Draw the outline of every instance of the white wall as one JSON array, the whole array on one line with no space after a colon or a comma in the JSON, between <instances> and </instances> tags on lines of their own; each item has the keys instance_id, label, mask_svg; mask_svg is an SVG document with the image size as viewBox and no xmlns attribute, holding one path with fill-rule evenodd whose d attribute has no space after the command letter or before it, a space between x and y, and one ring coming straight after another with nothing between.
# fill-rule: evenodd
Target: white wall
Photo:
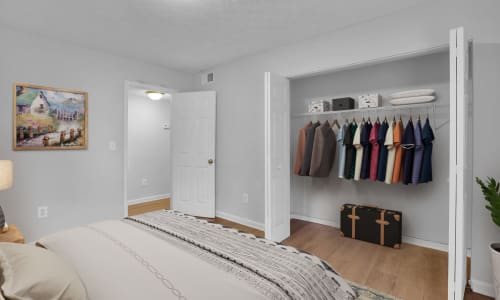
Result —
<instances>
[{"instance_id":1,"label":"white wall","mask_svg":"<svg viewBox=\"0 0 500 300\"><path fill-rule=\"evenodd\" d=\"M122 217L124 209L123 180L123 134L124 80L133 80L162 84L167 82L170 86L183 90L190 89L192 84L192 76L132 60L105 54L41 37L15 31L2 27L0 31L0 127L0 158L15 160L15 188L0 192L0 203L4 209L8 222L16 223L25 235L27 241L31 241L44 234L72 226L109 218ZM12 152L12 139L12 85L15 81L71 89L83 90L89 92L89 148L85 151L60 151ZM46 219L37 219L37 209L39 205L48 206L50 216ZM116 141L118 148L116 152L110 152L107 145L110 140Z\"/></svg>"},{"instance_id":2,"label":"white wall","mask_svg":"<svg viewBox=\"0 0 500 300\"><path fill-rule=\"evenodd\" d=\"M264 150L264 93L263 80L265 71L271 71L285 76L292 77L335 69L353 64L448 44L449 29L463 25L476 42L500 42L500 20L496 14L500 9L500 2L493 0L469 1L465 0L449 1L430 1L401 12L315 38L310 40L239 59L210 69L215 72L215 83L211 86L201 86L201 73L194 80L198 89L214 89L218 92L217 183L217 210L259 223L264 223ZM249 192L250 198L249 204L242 204L241 195L244 191ZM488 260L489 257L472 255L473 264Z\"/></svg>"},{"instance_id":3,"label":"white wall","mask_svg":"<svg viewBox=\"0 0 500 300\"><path fill-rule=\"evenodd\" d=\"M162 127L165 123L170 124L170 100L165 98L159 101L153 101L146 97L145 90L133 89L129 91L128 104L128 147L127 200L131 203L136 203L146 200L156 200L166 196L171 193L170 142L170 130ZM142 184L143 178L148 181L147 185Z\"/></svg>"},{"instance_id":4,"label":"white wall","mask_svg":"<svg viewBox=\"0 0 500 300\"><path fill-rule=\"evenodd\" d=\"M346 113L341 116L335 116L342 125L345 118L360 120L369 116L374 120L378 115L382 120L385 116L390 120L401 115L405 125L411 113L415 121L419 113L422 118L422 125L428 112L436 136L433 149L433 183L406 186L401 184L392 185L364 180L358 181L338 179L338 163L336 158L330 177L318 178L292 176L292 214L321 221L339 227L340 219L339 207L345 203L373 205L403 212L403 238L417 239L424 243L432 242L434 246L446 250L448 242L448 209L449 189L448 185L449 149L449 107L435 109L396 110L377 113ZM382 105L389 106L388 97L391 93L398 91L425 88L435 88L437 100L434 104L449 104L449 54L445 52L417 57L328 74L291 80L291 115L307 112L307 99L328 96L350 96L356 99L358 95L369 93L380 93L384 99ZM291 140L292 158L294 158L298 132L308 121L332 121L334 117L291 117Z\"/></svg>"},{"instance_id":5,"label":"white wall","mask_svg":"<svg viewBox=\"0 0 500 300\"><path fill-rule=\"evenodd\" d=\"M495 137L495 125L500 109L500 96L497 91L500 80L500 44L486 44L476 43L474 47L474 71L473 75L474 85L473 128L472 138L474 147L473 164L473 175L484 180L490 176L498 180L500 179L499 159L495 154L500 151L500 142ZM472 288L493 296L489 244L500 241L500 229L492 222L490 214L485 208L486 203L479 186L475 183L473 187L472 216Z\"/></svg>"}]
</instances>

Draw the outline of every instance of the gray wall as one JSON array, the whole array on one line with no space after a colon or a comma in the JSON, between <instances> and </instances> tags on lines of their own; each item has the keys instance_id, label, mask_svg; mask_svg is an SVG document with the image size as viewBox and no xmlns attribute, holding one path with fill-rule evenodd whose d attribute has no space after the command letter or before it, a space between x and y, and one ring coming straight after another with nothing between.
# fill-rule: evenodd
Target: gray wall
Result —
<instances>
[{"instance_id":1,"label":"gray wall","mask_svg":"<svg viewBox=\"0 0 500 300\"><path fill-rule=\"evenodd\" d=\"M496 123L500 109L500 97L498 90L500 79L500 44L485 44L475 43L474 48L474 70L473 74L474 86L473 125L472 137L474 146L473 154L473 176L485 179L490 176L500 180L500 162L497 155L500 150L500 142L497 137L496 130ZM485 208L485 200L478 185L474 184L473 188L472 211L472 273L473 287L488 288L488 284L492 282L489 246L490 242L500 242L500 230L491 220L489 213Z\"/></svg>"},{"instance_id":2,"label":"gray wall","mask_svg":"<svg viewBox=\"0 0 500 300\"><path fill-rule=\"evenodd\" d=\"M18 224L29 242L44 234L72 226L109 218L121 217L124 211L123 178L123 126L124 80L143 81L153 83L167 83L171 86L183 90L192 89L192 75L173 71L168 69L93 51L66 43L15 31L2 27L0 31L1 48L0 53L0 137L0 158L15 160L15 188L0 192L0 203L4 209L9 222ZM71 89L83 90L89 92L89 149L85 151L59 151L13 152L11 144L12 140L12 85L15 81ZM42 205L49 207L49 217L45 219L37 219L37 207ZM110 152L107 147L110 140L116 141L118 148L116 152Z\"/></svg>"},{"instance_id":3,"label":"gray wall","mask_svg":"<svg viewBox=\"0 0 500 300\"><path fill-rule=\"evenodd\" d=\"M380 182L344 180L337 177L338 164L337 159L329 178L317 178L292 176L292 214L318 219L339 225L339 207L344 203L368 204L403 212L403 236L448 245L448 179L449 131L448 123L437 130L436 126L449 121L449 108L438 108L434 113L432 109L409 109L378 114L382 120L385 115L391 120L395 114L402 114L405 126L411 112L414 119L421 113L424 122L428 112L434 129L436 138L433 151L433 183L406 186L401 184L389 185ZM351 96L357 100L357 96L366 93L377 92L384 96L384 106L391 106L387 99L391 92L422 88L432 88L436 90L437 104L449 104L449 59L448 52L440 53L348 70L291 81L291 114L307 112L307 99L326 96ZM334 117L315 117L291 118L291 140L292 158L294 158L298 131L307 121L328 120L332 121ZM340 118L336 116L343 125L345 119L355 117L358 121L363 117L362 113L352 114L346 113ZM375 120L378 113L365 114Z\"/></svg>"},{"instance_id":4,"label":"gray wall","mask_svg":"<svg viewBox=\"0 0 500 300\"><path fill-rule=\"evenodd\" d=\"M145 198L150 200L159 199L164 196L171 193L170 142L170 130L161 128L164 123L170 124L170 99L163 99L159 101L153 101L146 97L144 90L134 89L129 91L128 106L128 176L127 196L129 201L140 200ZM143 186L142 179L147 179L149 185Z\"/></svg>"}]
</instances>

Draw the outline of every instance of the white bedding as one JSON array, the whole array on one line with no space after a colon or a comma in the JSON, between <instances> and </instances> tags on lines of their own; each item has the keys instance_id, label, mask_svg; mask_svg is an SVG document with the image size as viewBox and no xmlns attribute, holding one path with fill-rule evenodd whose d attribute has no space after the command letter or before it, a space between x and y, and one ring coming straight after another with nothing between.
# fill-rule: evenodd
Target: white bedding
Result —
<instances>
[{"instance_id":1,"label":"white bedding","mask_svg":"<svg viewBox=\"0 0 500 300\"><path fill-rule=\"evenodd\" d=\"M227 256L229 262L219 263L226 255L216 256L208 240L206 249L188 243L172 235L180 228L189 227L187 223L176 229L174 224L172 233L168 234L160 225L148 226L136 223L131 220L116 220L97 223L60 232L40 239L38 243L66 259L74 265L84 283L90 300L131 299L243 299L311 299L319 297L299 296L290 297L288 292L276 282L291 279L283 277L261 277L249 268L244 266L233 257ZM331 276L332 272L320 273L314 264L310 263L317 274L322 274L322 280L311 280L311 288L318 284L318 291L334 291L336 299L352 299L355 292L337 275ZM242 243L254 242L257 248L264 243L260 240L239 234L243 238ZM307 262L320 259L304 254L300 254ZM218 233L233 240L235 232L226 231L226 233ZM214 226L207 224L197 224L204 221L197 220L192 228L205 228L196 226ZM278 255L288 260L289 250ZM147 214L146 216L162 219L163 215ZM208 228L201 237L205 238L213 228ZM273 268L264 269L268 273L273 273ZM334 299L329 297L321 297L318 299ZM300 286L297 282L293 283L301 290ZM270 248L270 253L278 251ZM237 249L233 252L245 252Z\"/></svg>"}]
</instances>

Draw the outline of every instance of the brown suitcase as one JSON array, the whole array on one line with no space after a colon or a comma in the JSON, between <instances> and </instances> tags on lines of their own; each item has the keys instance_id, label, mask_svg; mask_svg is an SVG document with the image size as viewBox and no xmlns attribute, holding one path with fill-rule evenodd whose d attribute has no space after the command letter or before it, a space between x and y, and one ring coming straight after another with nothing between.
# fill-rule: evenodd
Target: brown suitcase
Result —
<instances>
[{"instance_id":1,"label":"brown suitcase","mask_svg":"<svg viewBox=\"0 0 500 300\"><path fill-rule=\"evenodd\" d=\"M341 208L341 220L340 225L343 236L378 244L399 249L402 241L402 212L398 211L382 209L377 207L349 204L344 204Z\"/></svg>"}]
</instances>

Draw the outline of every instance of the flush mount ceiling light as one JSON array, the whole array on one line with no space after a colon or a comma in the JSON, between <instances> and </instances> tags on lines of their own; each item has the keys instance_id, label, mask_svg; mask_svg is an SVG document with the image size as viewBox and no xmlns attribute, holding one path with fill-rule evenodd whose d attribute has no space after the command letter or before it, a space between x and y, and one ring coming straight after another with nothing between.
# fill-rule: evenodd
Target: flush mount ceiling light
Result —
<instances>
[{"instance_id":1,"label":"flush mount ceiling light","mask_svg":"<svg viewBox=\"0 0 500 300\"><path fill-rule=\"evenodd\" d=\"M148 98L152 100L157 101L163 98L163 97L165 93L156 91L146 91L146 94Z\"/></svg>"}]
</instances>

